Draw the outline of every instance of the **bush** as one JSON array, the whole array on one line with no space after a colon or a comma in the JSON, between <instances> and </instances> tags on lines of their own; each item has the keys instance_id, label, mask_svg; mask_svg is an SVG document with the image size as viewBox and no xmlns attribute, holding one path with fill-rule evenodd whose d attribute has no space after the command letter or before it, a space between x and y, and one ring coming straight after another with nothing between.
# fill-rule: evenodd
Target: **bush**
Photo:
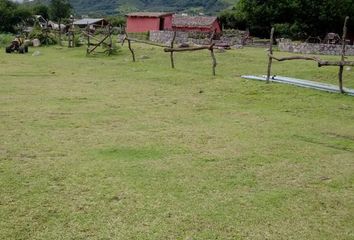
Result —
<instances>
[{"instance_id":1,"label":"bush","mask_svg":"<svg viewBox=\"0 0 354 240\"><path fill-rule=\"evenodd\" d=\"M110 51L107 53L110 55L118 55L121 50L121 47L115 43L113 41ZM105 45L102 45L103 49L108 51L109 49L109 47Z\"/></svg>"},{"instance_id":2,"label":"bush","mask_svg":"<svg viewBox=\"0 0 354 240\"><path fill-rule=\"evenodd\" d=\"M276 31L276 35L279 37L286 38L290 38L295 40L299 39L303 39L307 36L303 33L302 28L303 30L303 26L302 26L296 22L292 24L286 23L278 24L274 24L275 29Z\"/></svg>"},{"instance_id":3,"label":"bush","mask_svg":"<svg viewBox=\"0 0 354 240\"><path fill-rule=\"evenodd\" d=\"M42 45L43 44L54 45L58 43L58 39L57 39L56 35L50 32L46 33L46 32L39 28L34 28L32 32L29 34L29 38L32 39L39 39Z\"/></svg>"},{"instance_id":4,"label":"bush","mask_svg":"<svg viewBox=\"0 0 354 240\"><path fill-rule=\"evenodd\" d=\"M11 34L0 34L0 47L5 47L11 43L14 38L15 37Z\"/></svg>"},{"instance_id":5,"label":"bush","mask_svg":"<svg viewBox=\"0 0 354 240\"><path fill-rule=\"evenodd\" d=\"M74 37L74 43L75 47L79 47L83 45L84 45L85 41L80 35L76 34Z\"/></svg>"}]
</instances>

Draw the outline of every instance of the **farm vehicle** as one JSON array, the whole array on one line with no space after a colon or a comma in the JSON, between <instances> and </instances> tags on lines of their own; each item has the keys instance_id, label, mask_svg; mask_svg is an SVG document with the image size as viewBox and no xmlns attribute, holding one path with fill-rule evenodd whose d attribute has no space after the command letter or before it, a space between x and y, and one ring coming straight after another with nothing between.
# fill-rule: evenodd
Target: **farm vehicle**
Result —
<instances>
[{"instance_id":1,"label":"farm vehicle","mask_svg":"<svg viewBox=\"0 0 354 240\"><path fill-rule=\"evenodd\" d=\"M17 52L21 54L23 54L28 52L28 45L24 43L23 39L19 36L15 36L17 37L11 42L11 45L7 46L6 49L6 53L10 53Z\"/></svg>"}]
</instances>

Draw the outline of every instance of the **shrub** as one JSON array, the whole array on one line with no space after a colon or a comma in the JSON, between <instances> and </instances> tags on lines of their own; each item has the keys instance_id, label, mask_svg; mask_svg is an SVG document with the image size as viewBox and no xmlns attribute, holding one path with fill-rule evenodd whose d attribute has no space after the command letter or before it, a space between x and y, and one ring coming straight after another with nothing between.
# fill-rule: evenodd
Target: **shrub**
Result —
<instances>
[{"instance_id":1,"label":"shrub","mask_svg":"<svg viewBox=\"0 0 354 240\"><path fill-rule=\"evenodd\" d=\"M79 47L83 45L84 45L85 41L80 35L76 34L74 37L74 43L75 47Z\"/></svg>"},{"instance_id":2,"label":"shrub","mask_svg":"<svg viewBox=\"0 0 354 240\"><path fill-rule=\"evenodd\" d=\"M32 39L39 39L42 45L43 44L54 45L58 43L58 40L55 34L51 32L46 33L46 32L39 28L34 28L32 32L29 34L29 38Z\"/></svg>"},{"instance_id":3,"label":"shrub","mask_svg":"<svg viewBox=\"0 0 354 240\"><path fill-rule=\"evenodd\" d=\"M3 33L4 34L0 34L0 47L5 47L11 43L11 42L14 38L15 37L11 34L7 34Z\"/></svg>"},{"instance_id":4,"label":"shrub","mask_svg":"<svg viewBox=\"0 0 354 240\"><path fill-rule=\"evenodd\" d=\"M110 50L109 53L108 51L109 55L118 55L121 50L121 47L115 43L113 42ZM102 45L102 46L104 50L108 50L108 46L104 45Z\"/></svg>"}]
</instances>

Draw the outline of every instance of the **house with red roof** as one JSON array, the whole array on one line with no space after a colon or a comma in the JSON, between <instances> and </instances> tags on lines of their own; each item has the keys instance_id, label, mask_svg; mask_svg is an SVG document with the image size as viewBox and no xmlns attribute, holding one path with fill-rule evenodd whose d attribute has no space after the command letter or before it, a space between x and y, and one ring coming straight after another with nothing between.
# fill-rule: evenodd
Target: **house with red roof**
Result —
<instances>
[{"instance_id":1,"label":"house with red roof","mask_svg":"<svg viewBox=\"0 0 354 240\"><path fill-rule=\"evenodd\" d=\"M212 32L221 33L222 31L221 25L217 17L213 16L190 16L174 15L172 25L172 27L174 31L195 32Z\"/></svg>"},{"instance_id":2,"label":"house with red roof","mask_svg":"<svg viewBox=\"0 0 354 240\"><path fill-rule=\"evenodd\" d=\"M154 30L158 30L163 31L168 30L190 32L212 32L221 33L222 30L221 25L217 17L213 16L192 16L174 15L174 13L158 12L134 12L126 15L127 19L127 23L126 32L131 33L148 32Z\"/></svg>"},{"instance_id":3,"label":"house with red roof","mask_svg":"<svg viewBox=\"0 0 354 240\"><path fill-rule=\"evenodd\" d=\"M173 13L159 12L133 12L135 13L130 13L126 15L127 19L127 23L126 32L131 33L148 32L152 30L161 30L159 31L168 30L172 30L172 23Z\"/></svg>"}]
</instances>

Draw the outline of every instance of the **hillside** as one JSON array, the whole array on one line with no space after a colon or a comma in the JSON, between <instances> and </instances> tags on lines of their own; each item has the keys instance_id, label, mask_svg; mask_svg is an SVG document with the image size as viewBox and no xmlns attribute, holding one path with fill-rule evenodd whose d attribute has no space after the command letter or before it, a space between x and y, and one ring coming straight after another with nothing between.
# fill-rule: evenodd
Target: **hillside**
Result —
<instances>
[{"instance_id":1,"label":"hillside","mask_svg":"<svg viewBox=\"0 0 354 240\"><path fill-rule=\"evenodd\" d=\"M167 11L182 12L197 13L202 12L208 14L214 14L217 12L233 5L238 0L176 0L178 1L170 0L99 0L101 1L93 0L69 0L74 8L76 13L79 14L100 15L105 14L124 14L128 12L135 11ZM51 0L37 0L39 1L48 3Z\"/></svg>"}]
</instances>

